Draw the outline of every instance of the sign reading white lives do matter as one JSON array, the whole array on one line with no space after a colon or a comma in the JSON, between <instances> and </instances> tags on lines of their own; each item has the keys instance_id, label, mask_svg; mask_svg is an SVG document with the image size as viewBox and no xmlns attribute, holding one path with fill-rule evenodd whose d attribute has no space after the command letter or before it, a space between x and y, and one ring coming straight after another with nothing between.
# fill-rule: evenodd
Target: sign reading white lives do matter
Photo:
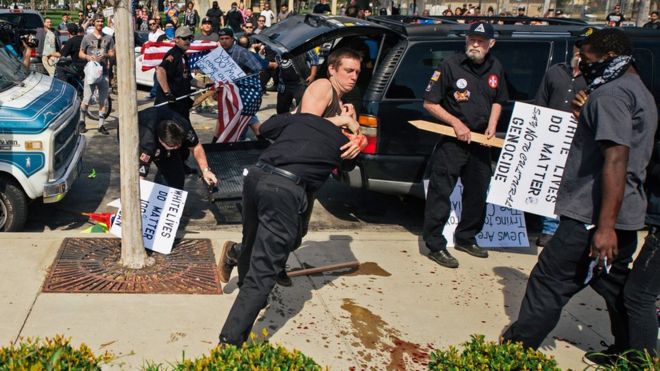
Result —
<instances>
[{"instance_id":1,"label":"sign reading white lives do matter","mask_svg":"<svg viewBox=\"0 0 660 371\"><path fill-rule=\"evenodd\" d=\"M164 254L170 254L173 244L180 222L187 196L187 192L178 189L165 186L141 179L140 184L140 192L142 221L143 239L144 247L151 250ZM121 207L114 202L110 204L120 207L110 231L114 236L121 237Z\"/></svg>"},{"instance_id":2,"label":"sign reading white lives do matter","mask_svg":"<svg viewBox=\"0 0 660 371\"><path fill-rule=\"evenodd\" d=\"M529 241L523 212L500 206L491 204L486 204L487 208L485 220L483 228L476 236L477 242L479 246L487 248L506 247L529 247ZM443 229L443 235L448 242L449 247L454 247L454 232L460 220L462 209L462 195L463 187L461 181L459 180L450 197L451 210L449 218ZM424 180L425 195L428 187L428 180Z\"/></svg>"},{"instance_id":3,"label":"sign reading white lives do matter","mask_svg":"<svg viewBox=\"0 0 660 371\"><path fill-rule=\"evenodd\" d=\"M577 122L571 113L550 109L516 101L503 147L490 184L490 190L487 202L549 217L555 217L554 208L566 161L577 126Z\"/></svg>"},{"instance_id":4,"label":"sign reading white lives do matter","mask_svg":"<svg viewBox=\"0 0 660 371\"><path fill-rule=\"evenodd\" d=\"M242 77L246 76L246 74L222 47L218 47L198 61L197 66L215 82L230 82Z\"/></svg>"}]
</instances>

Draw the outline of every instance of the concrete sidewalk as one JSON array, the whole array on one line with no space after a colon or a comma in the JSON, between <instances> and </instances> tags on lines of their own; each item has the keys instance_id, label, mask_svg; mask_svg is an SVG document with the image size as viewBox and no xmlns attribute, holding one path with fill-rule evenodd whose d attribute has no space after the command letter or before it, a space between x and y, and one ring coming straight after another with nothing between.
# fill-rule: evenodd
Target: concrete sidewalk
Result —
<instances>
[{"instance_id":1,"label":"concrete sidewalk","mask_svg":"<svg viewBox=\"0 0 660 371\"><path fill-rule=\"evenodd\" d=\"M488 259L478 259L459 252L454 253L461 265L457 270L444 269L420 254L422 244L418 236L404 232L315 232L308 235L300 248L289 259L289 268L337 263L357 259L362 263L361 269L349 274L333 273L309 277L293 278L294 286L289 288L276 287L271 297L271 304L254 327L256 333L267 327L271 341L299 350L332 369L426 369L422 362L415 363L410 354L465 343L473 333L485 334L488 340L495 340L507 325L516 318L528 275L537 258L537 248L493 251ZM60 294L41 294L41 285L63 239L88 236L73 231L42 234L3 234L0 261L3 279L0 284L0 344L7 345L19 337L52 336L59 334L70 336L75 344L86 342L97 355L107 350L117 355L114 366L125 369L139 369L147 360L165 364L181 359L183 351L188 358L200 356L216 345L218 333L237 294L236 277L223 287L224 295ZM587 350L600 349L600 340L611 341L608 318L603 300L589 288L572 300L563 313L560 323L543 345L542 350L556 358L562 368L583 369L582 355ZM228 239L239 240L240 234L235 232L206 231L186 234L185 238L207 238L212 241L217 260L223 242Z\"/></svg>"}]
</instances>

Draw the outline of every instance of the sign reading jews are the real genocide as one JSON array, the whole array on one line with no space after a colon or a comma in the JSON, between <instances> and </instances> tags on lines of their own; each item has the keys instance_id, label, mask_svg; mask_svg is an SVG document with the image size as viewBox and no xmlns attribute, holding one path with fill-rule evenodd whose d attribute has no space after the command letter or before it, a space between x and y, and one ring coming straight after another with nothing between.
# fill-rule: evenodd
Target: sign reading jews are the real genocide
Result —
<instances>
[{"instance_id":1,"label":"sign reading jews are the real genocide","mask_svg":"<svg viewBox=\"0 0 660 371\"><path fill-rule=\"evenodd\" d=\"M551 109L523 103L516 101L503 147L490 184L490 190L487 202L549 217L555 217L554 208L566 161L577 126L577 122L571 113Z\"/></svg>"},{"instance_id":2,"label":"sign reading jews are the real genocide","mask_svg":"<svg viewBox=\"0 0 660 371\"><path fill-rule=\"evenodd\" d=\"M180 222L187 196L187 192L179 189L169 187L144 180L140 180L140 204L142 219L143 241L145 248L164 254L170 254L173 244ZM114 236L121 237L121 207L115 201L110 205L120 207L110 231Z\"/></svg>"},{"instance_id":3,"label":"sign reading jews are the real genocide","mask_svg":"<svg viewBox=\"0 0 660 371\"><path fill-rule=\"evenodd\" d=\"M242 77L246 76L246 74L222 47L218 47L198 61L197 66L215 82L230 82Z\"/></svg>"},{"instance_id":4,"label":"sign reading jews are the real genocide","mask_svg":"<svg viewBox=\"0 0 660 371\"><path fill-rule=\"evenodd\" d=\"M487 248L508 247L529 247L529 243L524 216L523 212L505 207L491 204L486 204L486 215L483 228L476 236L477 242L479 246ZM450 197L451 210L449 218L443 229L443 235L448 242L449 247L454 247L454 232L460 220L462 212L462 196L463 186L459 179ZM424 180L425 194L428 187L428 180Z\"/></svg>"}]
</instances>

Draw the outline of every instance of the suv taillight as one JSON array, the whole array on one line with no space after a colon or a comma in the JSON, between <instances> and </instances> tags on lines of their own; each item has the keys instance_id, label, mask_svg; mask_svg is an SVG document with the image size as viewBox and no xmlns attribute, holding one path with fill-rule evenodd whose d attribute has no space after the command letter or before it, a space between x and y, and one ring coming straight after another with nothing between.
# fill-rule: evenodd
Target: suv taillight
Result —
<instances>
[{"instance_id":1,"label":"suv taillight","mask_svg":"<svg viewBox=\"0 0 660 371\"><path fill-rule=\"evenodd\" d=\"M362 152L366 154L375 154L377 151L377 133L378 121L377 117L369 115L360 115L358 121L361 127L361 130L367 139L367 145Z\"/></svg>"}]
</instances>

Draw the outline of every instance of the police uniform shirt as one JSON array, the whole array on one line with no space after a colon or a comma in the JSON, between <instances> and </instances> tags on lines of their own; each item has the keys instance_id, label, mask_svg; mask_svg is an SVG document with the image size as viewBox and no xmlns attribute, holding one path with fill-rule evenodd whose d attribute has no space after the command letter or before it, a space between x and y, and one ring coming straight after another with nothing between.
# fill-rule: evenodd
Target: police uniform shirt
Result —
<instances>
[{"instance_id":1,"label":"police uniform shirt","mask_svg":"<svg viewBox=\"0 0 660 371\"><path fill-rule=\"evenodd\" d=\"M569 63L561 63L552 66L548 69L539 88L535 98L535 104L542 106L567 112L571 112L572 101L579 90L586 90L587 86L585 79L581 74L577 76L573 77L573 70Z\"/></svg>"},{"instance_id":2,"label":"police uniform shirt","mask_svg":"<svg viewBox=\"0 0 660 371\"><path fill-rule=\"evenodd\" d=\"M167 76L167 80L171 93L176 97L187 95L191 93L191 81L192 77L189 67L188 57L183 49L177 46L175 46L167 52L160 65L166 72ZM166 101L165 94L159 83L157 91L156 103L158 103Z\"/></svg>"},{"instance_id":3,"label":"police uniform shirt","mask_svg":"<svg viewBox=\"0 0 660 371\"><path fill-rule=\"evenodd\" d=\"M151 107L139 112L138 116L139 138L139 148L140 152L139 163L139 170L140 176L144 176L148 175L150 165L152 161L157 161L168 158L173 155L180 149L172 150L167 150L160 143L157 133L157 128L160 121L168 119L176 122L183 127L185 133L181 148L188 148L196 146L199 142L199 138L189 121L167 107Z\"/></svg>"},{"instance_id":4,"label":"police uniform shirt","mask_svg":"<svg viewBox=\"0 0 660 371\"><path fill-rule=\"evenodd\" d=\"M348 139L337 126L324 118L311 114L301 113L303 114L284 114L273 116L262 124L259 130L261 135L266 138L275 141L260 156L259 160L288 171L299 176L306 182L308 191L314 191L320 188L328 178L332 170L342 165L341 152L340 147L347 143Z\"/></svg>"},{"instance_id":5,"label":"police uniform shirt","mask_svg":"<svg viewBox=\"0 0 660 371\"><path fill-rule=\"evenodd\" d=\"M493 103L505 104L508 96L503 68L497 59L488 54L481 65L473 64L464 52L447 58L433 74L426 88L424 99L432 103L440 104L443 108L463 122L473 132L484 132L487 128Z\"/></svg>"}]
</instances>

